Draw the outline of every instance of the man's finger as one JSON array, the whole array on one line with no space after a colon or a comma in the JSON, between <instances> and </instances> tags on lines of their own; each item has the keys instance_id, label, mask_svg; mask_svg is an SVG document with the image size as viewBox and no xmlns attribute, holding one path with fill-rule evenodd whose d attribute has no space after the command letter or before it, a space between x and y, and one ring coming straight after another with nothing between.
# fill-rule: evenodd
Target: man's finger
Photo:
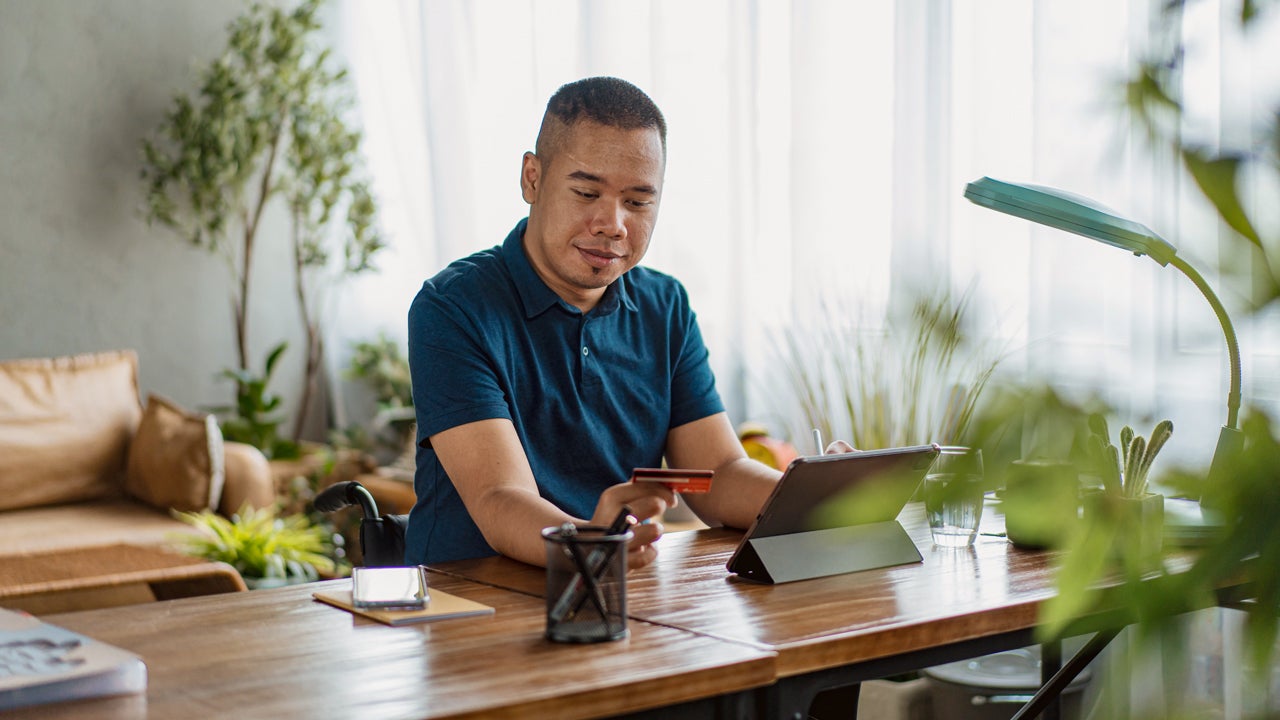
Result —
<instances>
[{"instance_id":1,"label":"man's finger","mask_svg":"<svg viewBox=\"0 0 1280 720\"><path fill-rule=\"evenodd\" d=\"M659 517L671 506L661 498L649 496L628 501L627 505L631 510L631 514L639 521L643 521Z\"/></svg>"}]
</instances>

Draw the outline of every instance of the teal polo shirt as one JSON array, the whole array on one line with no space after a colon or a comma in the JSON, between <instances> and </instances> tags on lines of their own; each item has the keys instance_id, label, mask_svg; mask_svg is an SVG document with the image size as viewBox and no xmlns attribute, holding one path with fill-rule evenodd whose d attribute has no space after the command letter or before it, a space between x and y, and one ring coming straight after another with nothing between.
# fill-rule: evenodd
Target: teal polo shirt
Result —
<instances>
[{"instance_id":1,"label":"teal polo shirt","mask_svg":"<svg viewBox=\"0 0 1280 720\"><path fill-rule=\"evenodd\" d=\"M449 428L485 419L510 419L527 455L541 496L576 518L590 518L603 489L628 480L635 467L659 467L670 429L723 411L703 341L685 289L675 278L645 267L635 267L608 287L599 303L587 314L559 298L537 275L522 249L526 220L518 223L502 244L457 261L423 284L409 311L409 357L417 422L416 503L411 512L406 539L406 564L434 563L496 554L480 534L427 439Z\"/></svg>"}]
</instances>

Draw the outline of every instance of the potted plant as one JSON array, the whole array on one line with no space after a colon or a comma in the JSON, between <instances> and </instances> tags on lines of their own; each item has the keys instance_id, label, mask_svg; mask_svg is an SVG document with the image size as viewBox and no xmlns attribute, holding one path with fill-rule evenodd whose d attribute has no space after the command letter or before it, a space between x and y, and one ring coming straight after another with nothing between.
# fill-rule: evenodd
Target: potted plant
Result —
<instances>
[{"instance_id":1,"label":"potted plant","mask_svg":"<svg viewBox=\"0 0 1280 720\"><path fill-rule=\"evenodd\" d=\"M1085 494L1083 508L1086 524L1096 524L1105 519L1107 526L1115 529L1117 543L1112 550L1130 566L1148 570L1159 566L1163 545L1163 494L1148 492L1148 478L1151 467L1158 453L1172 435L1173 423L1164 419L1153 428L1149 441L1126 426L1119 432L1120 446L1111 445L1107 422L1101 414L1094 414L1089 417L1090 437L1090 454L1102 479L1102 490Z\"/></svg>"},{"instance_id":2,"label":"potted plant","mask_svg":"<svg viewBox=\"0 0 1280 720\"><path fill-rule=\"evenodd\" d=\"M287 347L287 343L281 343L271 350L266 359L262 375L256 375L247 370L228 369L223 372L223 376L236 382L236 404L232 407L213 408L221 417L220 423L224 439L231 441L247 443L259 448L270 461L299 458L301 451L300 444L280 436L278 426L283 420L276 414L282 398L266 390L278 361Z\"/></svg>"},{"instance_id":3,"label":"potted plant","mask_svg":"<svg viewBox=\"0 0 1280 720\"><path fill-rule=\"evenodd\" d=\"M394 455L393 467L406 470L412 475L415 458L416 417L414 413L409 363L400 344L381 333L376 339L353 343L354 352L346 372L346 377L362 381L373 391L377 409L373 422L376 440L388 447Z\"/></svg>"},{"instance_id":4,"label":"potted plant","mask_svg":"<svg viewBox=\"0 0 1280 720\"><path fill-rule=\"evenodd\" d=\"M337 572L337 565L329 554L332 550L328 532L301 514L278 517L275 508L256 509L247 505L228 518L207 510L199 512L175 512L174 516L199 530L199 534L175 536L173 542L186 553L212 561L226 562L237 570L251 589L255 589L314 581L323 573L331 575Z\"/></svg>"},{"instance_id":5,"label":"potted plant","mask_svg":"<svg viewBox=\"0 0 1280 720\"><path fill-rule=\"evenodd\" d=\"M1007 538L1016 546L1027 550L1060 547L1077 525L1082 469L1086 464L1087 417L1100 406L1097 400L1082 402L1064 397L1051 387L996 387L974 420L971 432L974 444L981 447L987 457L991 484L997 487Z\"/></svg>"},{"instance_id":6,"label":"potted plant","mask_svg":"<svg viewBox=\"0 0 1280 720\"><path fill-rule=\"evenodd\" d=\"M1080 501L1079 471L1077 465L1069 460L1044 457L1036 457L1012 461L1004 480L1005 486L1001 496L1007 538L1015 546L1025 549L1038 550L1058 547L1067 537L1077 523Z\"/></svg>"},{"instance_id":7,"label":"potted plant","mask_svg":"<svg viewBox=\"0 0 1280 720\"><path fill-rule=\"evenodd\" d=\"M318 305L326 285L373 269L371 259L384 245L375 223L376 206L359 168L361 134L344 120L352 101L344 70L331 68L329 50L316 47L320 0L305 0L291 10L258 2L230 25L227 49L202 72L202 83L194 95L180 93L153 137L142 141L146 221L170 227L195 246L223 256L233 277L232 300L239 372L248 372L251 278L269 279L253 266L263 242L288 242L293 257L284 277L291 275L305 336L304 380L291 439L298 442L320 374L323 345ZM277 238L261 233L264 212L273 201L282 201L291 222L290 232Z\"/></svg>"}]
</instances>

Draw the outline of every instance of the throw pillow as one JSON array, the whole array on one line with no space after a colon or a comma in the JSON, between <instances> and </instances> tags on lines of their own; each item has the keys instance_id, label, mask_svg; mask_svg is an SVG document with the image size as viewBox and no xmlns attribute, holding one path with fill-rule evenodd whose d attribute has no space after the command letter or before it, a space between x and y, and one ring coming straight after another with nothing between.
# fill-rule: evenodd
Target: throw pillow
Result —
<instances>
[{"instance_id":1,"label":"throw pillow","mask_svg":"<svg viewBox=\"0 0 1280 720\"><path fill-rule=\"evenodd\" d=\"M0 511L79 501L121 494L128 447L141 415L137 377L137 357L132 351L116 351L52 358L0 361Z\"/></svg>"},{"instance_id":2,"label":"throw pillow","mask_svg":"<svg viewBox=\"0 0 1280 720\"><path fill-rule=\"evenodd\" d=\"M129 450L127 475L125 489L129 494L156 507L181 511L197 511L217 508L224 484L223 438L213 415L189 413L168 400L153 394L148 396L146 407Z\"/></svg>"}]
</instances>

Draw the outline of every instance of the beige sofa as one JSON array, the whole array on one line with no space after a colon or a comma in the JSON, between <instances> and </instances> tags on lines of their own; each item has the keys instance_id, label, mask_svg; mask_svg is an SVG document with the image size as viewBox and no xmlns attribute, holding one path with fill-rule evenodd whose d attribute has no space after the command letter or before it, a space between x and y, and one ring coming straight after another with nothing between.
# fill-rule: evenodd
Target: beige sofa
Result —
<instances>
[{"instance_id":1,"label":"beige sofa","mask_svg":"<svg viewBox=\"0 0 1280 720\"><path fill-rule=\"evenodd\" d=\"M271 471L263 454L251 446L223 441L215 421L207 415L190 413L155 395L140 403L136 355L129 350L57 358L0 362L0 555L66 550L122 543L151 546L165 545L175 532L190 532L191 528L173 517L170 511L212 509L228 515L245 503L262 508L276 501Z\"/></svg>"}]
</instances>

